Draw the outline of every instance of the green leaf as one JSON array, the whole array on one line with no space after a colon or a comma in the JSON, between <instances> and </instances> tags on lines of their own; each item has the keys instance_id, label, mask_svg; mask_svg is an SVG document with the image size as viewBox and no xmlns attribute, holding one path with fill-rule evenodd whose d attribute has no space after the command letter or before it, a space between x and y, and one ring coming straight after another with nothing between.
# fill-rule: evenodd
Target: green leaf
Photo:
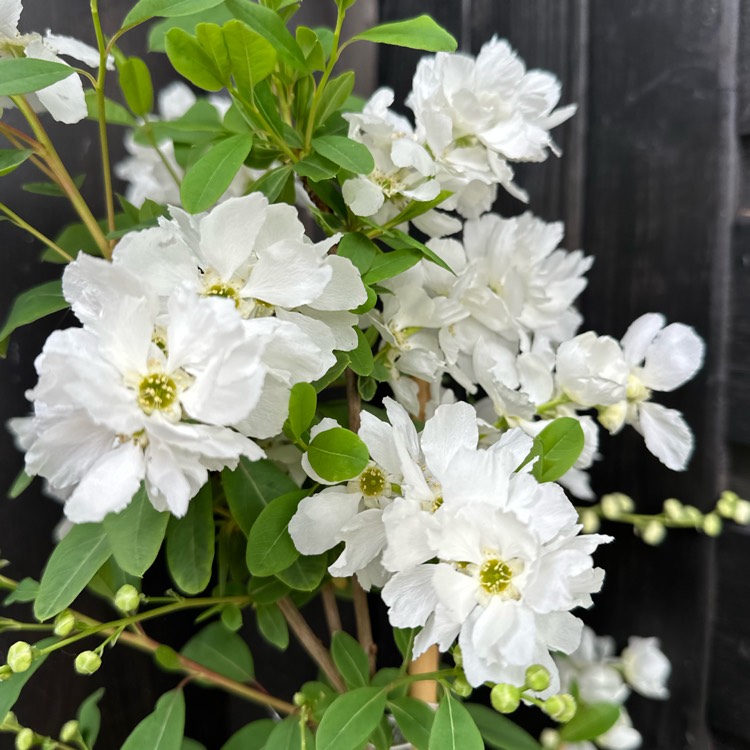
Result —
<instances>
[{"instance_id":1,"label":"green leaf","mask_svg":"<svg viewBox=\"0 0 750 750\"><path fill-rule=\"evenodd\" d=\"M373 171L375 164L372 155L367 147L344 136L328 135L312 139L312 143L314 150L325 158L351 172L359 174L368 174Z\"/></svg>"},{"instance_id":2,"label":"green leaf","mask_svg":"<svg viewBox=\"0 0 750 750\"><path fill-rule=\"evenodd\" d=\"M347 352L335 351L336 363L318 380L313 383L316 390L319 393L337 380L344 372L349 365L349 357Z\"/></svg>"},{"instance_id":3,"label":"green leaf","mask_svg":"<svg viewBox=\"0 0 750 750\"><path fill-rule=\"evenodd\" d=\"M224 83L221 78L221 73L216 67L212 59L199 43L197 39L183 29L177 27L169 30L165 38L165 50L172 65L178 73L198 87L208 91L218 91L224 88Z\"/></svg>"},{"instance_id":4,"label":"green leaf","mask_svg":"<svg viewBox=\"0 0 750 750\"><path fill-rule=\"evenodd\" d=\"M570 417L564 417L555 420L542 430L537 437L541 444L542 454L533 467L533 474L541 482L552 482L564 475L577 461L584 447L584 433L578 420Z\"/></svg>"},{"instance_id":5,"label":"green leaf","mask_svg":"<svg viewBox=\"0 0 750 750\"><path fill-rule=\"evenodd\" d=\"M30 58L0 58L0 96L22 95L38 91L75 74L74 69L65 64Z\"/></svg>"},{"instance_id":6,"label":"green leaf","mask_svg":"<svg viewBox=\"0 0 750 750\"><path fill-rule=\"evenodd\" d=\"M270 719L262 719L247 725L234 734L220 750L249 750L253 748L263 749L268 738L278 723Z\"/></svg>"},{"instance_id":7,"label":"green leaf","mask_svg":"<svg viewBox=\"0 0 750 750\"><path fill-rule=\"evenodd\" d=\"M33 675L42 665L46 661L47 655L35 658L30 667L27 671L20 673L15 673L7 680L0 682L0 713L4 718L15 704L25 686ZM47 638L35 644L40 649L55 643L58 639L53 638Z\"/></svg>"},{"instance_id":8,"label":"green leaf","mask_svg":"<svg viewBox=\"0 0 750 750\"><path fill-rule=\"evenodd\" d=\"M373 261L370 268L363 277L363 283L370 285L394 277L412 267L421 260L421 256L419 252L411 249L401 249L385 253L379 254Z\"/></svg>"},{"instance_id":9,"label":"green leaf","mask_svg":"<svg viewBox=\"0 0 750 750\"><path fill-rule=\"evenodd\" d=\"M239 607L233 604L225 605L221 612L221 621L227 629L233 632L237 632L242 628L243 622L242 612Z\"/></svg>"},{"instance_id":10,"label":"green leaf","mask_svg":"<svg viewBox=\"0 0 750 750\"><path fill-rule=\"evenodd\" d=\"M361 398L365 401L372 401L377 392L378 385L378 381L372 377L366 376L368 377L359 377L357 380L357 387Z\"/></svg>"},{"instance_id":11,"label":"green leaf","mask_svg":"<svg viewBox=\"0 0 750 750\"><path fill-rule=\"evenodd\" d=\"M158 665L167 671L181 671L182 667L179 654L172 648L161 643L154 652L154 658Z\"/></svg>"},{"instance_id":12,"label":"green leaf","mask_svg":"<svg viewBox=\"0 0 750 750\"><path fill-rule=\"evenodd\" d=\"M128 127L136 127L137 121L127 109L120 104L110 99L105 97L105 119L108 124L118 125ZM88 113L88 119L98 121L98 105L96 92L91 90L86 90L85 95Z\"/></svg>"},{"instance_id":13,"label":"green leaf","mask_svg":"<svg viewBox=\"0 0 750 750\"><path fill-rule=\"evenodd\" d=\"M41 579L39 591L34 607L34 614L38 620L43 621L56 615L71 604L96 574L100 568L112 554L110 549L106 534L102 524L89 524L75 525L55 548L48 561Z\"/></svg>"},{"instance_id":14,"label":"green leaf","mask_svg":"<svg viewBox=\"0 0 750 750\"><path fill-rule=\"evenodd\" d=\"M393 628L393 634L396 645L405 662L411 661L414 642L419 629L415 628Z\"/></svg>"},{"instance_id":15,"label":"green leaf","mask_svg":"<svg viewBox=\"0 0 750 750\"><path fill-rule=\"evenodd\" d=\"M275 574L285 584L291 588L300 591L313 591L317 589L326 573L328 559L326 554L312 556L301 556L288 568Z\"/></svg>"},{"instance_id":16,"label":"green leaf","mask_svg":"<svg viewBox=\"0 0 750 750\"><path fill-rule=\"evenodd\" d=\"M436 713L428 744L428 750L484 750L484 744L480 733L473 719L465 707L457 700L452 697L450 692L445 691Z\"/></svg>"},{"instance_id":17,"label":"green leaf","mask_svg":"<svg viewBox=\"0 0 750 750\"><path fill-rule=\"evenodd\" d=\"M363 332L359 328L355 328L358 340L358 346L349 352L350 362L350 366L353 371L359 375L364 376L369 376L372 372L374 368L374 357L369 343Z\"/></svg>"},{"instance_id":18,"label":"green leaf","mask_svg":"<svg viewBox=\"0 0 750 750\"><path fill-rule=\"evenodd\" d=\"M317 154L311 154L295 164L293 168L297 174L314 182L318 182L335 177L339 170L339 166Z\"/></svg>"},{"instance_id":19,"label":"green leaf","mask_svg":"<svg viewBox=\"0 0 750 750\"><path fill-rule=\"evenodd\" d=\"M364 744L383 716L386 704L386 692L380 688L362 687L338 696L325 712L317 732L317 750L357 750Z\"/></svg>"},{"instance_id":20,"label":"green leaf","mask_svg":"<svg viewBox=\"0 0 750 750\"><path fill-rule=\"evenodd\" d=\"M277 53L272 44L259 34L255 32L246 24L238 20L233 20L226 23L223 28L223 33L231 64L231 68L237 85L240 91L250 96L255 86L270 75L276 66Z\"/></svg>"},{"instance_id":21,"label":"green leaf","mask_svg":"<svg viewBox=\"0 0 750 750\"><path fill-rule=\"evenodd\" d=\"M20 580L16 588L5 598L3 603L5 607L14 603L26 603L33 602L37 597L40 583L31 578L27 577Z\"/></svg>"},{"instance_id":22,"label":"green leaf","mask_svg":"<svg viewBox=\"0 0 750 750\"><path fill-rule=\"evenodd\" d=\"M315 118L315 125L318 126L323 124L337 111L343 108L352 93L355 81L355 76L353 72L348 71L329 81L322 94Z\"/></svg>"},{"instance_id":23,"label":"green leaf","mask_svg":"<svg viewBox=\"0 0 750 750\"><path fill-rule=\"evenodd\" d=\"M333 659L347 686L350 690L355 688L364 687L369 684L369 665L368 658L361 646L354 638L344 631L338 631L333 634L331 645L331 652Z\"/></svg>"},{"instance_id":24,"label":"green leaf","mask_svg":"<svg viewBox=\"0 0 750 750\"><path fill-rule=\"evenodd\" d=\"M288 525L300 502L308 493L304 490L296 490L275 499L261 512L249 533L246 558L248 569L253 575L270 576L289 567L300 556L288 532Z\"/></svg>"},{"instance_id":25,"label":"green leaf","mask_svg":"<svg viewBox=\"0 0 750 750\"><path fill-rule=\"evenodd\" d=\"M419 201L411 201L403 211L388 222L392 226L397 226L420 216L438 206L454 194L450 191L441 191L436 198L430 201L421 202Z\"/></svg>"},{"instance_id":26,"label":"green leaf","mask_svg":"<svg viewBox=\"0 0 750 750\"><path fill-rule=\"evenodd\" d=\"M399 250L404 247L410 247L420 252L423 256L443 269L453 273L452 269L444 260L428 247L403 231L396 229L390 229L382 237L383 241ZM396 243L392 242L396 239Z\"/></svg>"},{"instance_id":27,"label":"green leaf","mask_svg":"<svg viewBox=\"0 0 750 750\"><path fill-rule=\"evenodd\" d=\"M320 477L330 482L342 482L358 476L366 467L369 460L369 453L367 447L357 435L349 430L338 427L318 433L309 444L308 453L308 458L313 469Z\"/></svg>"},{"instance_id":28,"label":"green leaf","mask_svg":"<svg viewBox=\"0 0 750 750\"><path fill-rule=\"evenodd\" d=\"M191 595L198 594L208 586L211 578L215 547L212 492L210 484L206 484L190 502L186 515L182 519L171 518L167 532L167 560L170 573L177 587L185 593Z\"/></svg>"},{"instance_id":29,"label":"green leaf","mask_svg":"<svg viewBox=\"0 0 750 750\"><path fill-rule=\"evenodd\" d=\"M308 383L298 383L291 389L289 404L289 414L288 419L289 427L293 435L298 438L309 428L314 418L317 405L317 393L314 387Z\"/></svg>"},{"instance_id":30,"label":"green leaf","mask_svg":"<svg viewBox=\"0 0 750 750\"><path fill-rule=\"evenodd\" d=\"M141 578L155 561L165 535L170 513L157 511L150 502L145 486L141 485L139 490L126 508L118 514L108 514L103 523L112 552L119 566L126 572Z\"/></svg>"},{"instance_id":31,"label":"green leaf","mask_svg":"<svg viewBox=\"0 0 750 750\"><path fill-rule=\"evenodd\" d=\"M222 0L140 0L125 17L121 26L125 27L142 22L154 17L175 17L192 15L219 5Z\"/></svg>"},{"instance_id":32,"label":"green leaf","mask_svg":"<svg viewBox=\"0 0 750 750\"><path fill-rule=\"evenodd\" d=\"M187 643L181 652L183 656L204 666L226 677L243 683L252 681L254 677L254 667L252 654L244 640L238 635L230 631L220 622L214 622L203 629Z\"/></svg>"},{"instance_id":33,"label":"green leaf","mask_svg":"<svg viewBox=\"0 0 750 750\"><path fill-rule=\"evenodd\" d=\"M271 10L248 0L227 0L227 6L237 19L242 21L272 44L280 58L288 65L303 73L310 73L304 54L278 14Z\"/></svg>"},{"instance_id":34,"label":"green leaf","mask_svg":"<svg viewBox=\"0 0 750 750\"><path fill-rule=\"evenodd\" d=\"M338 245L337 255L348 258L357 268L363 276L367 273L380 253L376 245L366 235L359 233L347 233L340 241Z\"/></svg>"},{"instance_id":35,"label":"green leaf","mask_svg":"<svg viewBox=\"0 0 750 750\"><path fill-rule=\"evenodd\" d=\"M114 599L118 590L124 585L129 584L140 590L141 580L124 572L117 564L113 557L109 557L97 572L88 585L88 589L107 601L110 602Z\"/></svg>"},{"instance_id":36,"label":"green leaf","mask_svg":"<svg viewBox=\"0 0 750 750\"><path fill-rule=\"evenodd\" d=\"M457 48L457 41L453 36L440 26L429 15L422 15L416 18L388 23L377 26L360 33L353 37L352 41L367 41L432 52L455 52Z\"/></svg>"},{"instance_id":37,"label":"green leaf","mask_svg":"<svg viewBox=\"0 0 750 750\"><path fill-rule=\"evenodd\" d=\"M28 475L25 470L21 470L15 479L8 491L7 496L10 500L16 499L28 488L35 478Z\"/></svg>"},{"instance_id":38,"label":"green leaf","mask_svg":"<svg viewBox=\"0 0 750 750\"><path fill-rule=\"evenodd\" d=\"M181 746L181 750L206 750L204 745L192 739L188 738L184 738Z\"/></svg>"},{"instance_id":39,"label":"green leaf","mask_svg":"<svg viewBox=\"0 0 750 750\"><path fill-rule=\"evenodd\" d=\"M220 1L218 5L205 11L175 18L168 18L152 25L149 32L148 45L149 51L156 52L165 52L165 37L171 28L180 28L189 33L194 35L198 24L208 22L221 25L232 18L231 14L226 7L224 2Z\"/></svg>"},{"instance_id":40,"label":"green leaf","mask_svg":"<svg viewBox=\"0 0 750 750\"><path fill-rule=\"evenodd\" d=\"M249 133L232 136L214 145L188 170L181 184L180 193L184 208L191 213L196 214L211 208L227 190L238 173L249 153L252 146L252 137Z\"/></svg>"},{"instance_id":41,"label":"green leaf","mask_svg":"<svg viewBox=\"0 0 750 750\"><path fill-rule=\"evenodd\" d=\"M178 689L164 694L158 701L154 712L141 721L122 745L121 750L181 750L184 732L185 712L184 694Z\"/></svg>"},{"instance_id":42,"label":"green leaf","mask_svg":"<svg viewBox=\"0 0 750 750\"><path fill-rule=\"evenodd\" d=\"M223 488L232 514L246 536L262 511L273 499L296 490L297 486L291 478L270 461L264 460L252 462L243 456L236 470L224 470L221 475Z\"/></svg>"},{"instance_id":43,"label":"green leaf","mask_svg":"<svg viewBox=\"0 0 750 750\"><path fill-rule=\"evenodd\" d=\"M299 750L304 747L314 750L315 745L315 741L309 729L305 726L305 741L303 746L301 732L302 730L299 718L291 716L276 724L263 747L263 750Z\"/></svg>"},{"instance_id":44,"label":"green leaf","mask_svg":"<svg viewBox=\"0 0 750 750\"><path fill-rule=\"evenodd\" d=\"M383 716L373 732L371 734L369 740L376 750L390 750L393 739L393 731L390 723L387 717Z\"/></svg>"},{"instance_id":45,"label":"green leaf","mask_svg":"<svg viewBox=\"0 0 750 750\"><path fill-rule=\"evenodd\" d=\"M33 150L29 149L0 149L0 176L6 175L12 172L23 163L33 154Z\"/></svg>"},{"instance_id":46,"label":"green leaf","mask_svg":"<svg viewBox=\"0 0 750 750\"><path fill-rule=\"evenodd\" d=\"M129 108L136 116L143 116L148 114L152 111L154 102L154 94L153 85L150 73L144 61L139 58L131 57L118 64L119 78L120 87L124 95Z\"/></svg>"},{"instance_id":47,"label":"green leaf","mask_svg":"<svg viewBox=\"0 0 750 750\"><path fill-rule=\"evenodd\" d=\"M93 749L99 734L101 722L101 715L98 704L105 692L104 688L100 688L83 701L77 713L77 717L81 734L87 746Z\"/></svg>"},{"instance_id":48,"label":"green leaf","mask_svg":"<svg viewBox=\"0 0 750 750\"><path fill-rule=\"evenodd\" d=\"M264 194L271 203L276 202L279 197L284 191L290 180L294 180L291 166L286 165L269 171L253 183L249 192L260 192Z\"/></svg>"},{"instance_id":49,"label":"green leaf","mask_svg":"<svg viewBox=\"0 0 750 750\"><path fill-rule=\"evenodd\" d=\"M586 705L580 705L573 719L559 729L561 738L567 742L574 742L595 739L609 730L617 721L620 715L620 705L608 703L595 703Z\"/></svg>"},{"instance_id":50,"label":"green leaf","mask_svg":"<svg viewBox=\"0 0 750 750\"><path fill-rule=\"evenodd\" d=\"M206 53L211 61L219 79L226 84L229 82L231 74L231 63L223 31L221 27L217 24L204 22L197 25L195 29L197 40L200 45Z\"/></svg>"},{"instance_id":51,"label":"green leaf","mask_svg":"<svg viewBox=\"0 0 750 750\"><path fill-rule=\"evenodd\" d=\"M434 710L424 702L410 697L401 697L389 701L388 705L399 728L407 740L418 750L427 750L431 731L435 716Z\"/></svg>"},{"instance_id":52,"label":"green leaf","mask_svg":"<svg viewBox=\"0 0 750 750\"><path fill-rule=\"evenodd\" d=\"M6 356L10 336L16 329L59 311L66 309L68 305L67 301L63 298L61 281L55 280L40 285L26 291L16 297L7 319L0 332L0 357Z\"/></svg>"},{"instance_id":53,"label":"green leaf","mask_svg":"<svg viewBox=\"0 0 750 750\"><path fill-rule=\"evenodd\" d=\"M258 577L251 579L248 585L248 594L254 603L261 605L273 603L288 595L290 591L289 587L274 577Z\"/></svg>"},{"instance_id":54,"label":"green leaf","mask_svg":"<svg viewBox=\"0 0 750 750\"><path fill-rule=\"evenodd\" d=\"M474 720L487 746L496 750L541 750L539 743L530 735L510 719L483 705L467 703L465 707Z\"/></svg>"},{"instance_id":55,"label":"green leaf","mask_svg":"<svg viewBox=\"0 0 750 750\"><path fill-rule=\"evenodd\" d=\"M289 644L289 633L286 621L276 603L268 605L261 605L256 608L256 612L258 628L265 639L282 651L286 650Z\"/></svg>"},{"instance_id":56,"label":"green leaf","mask_svg":"<svg viewBox=\"0 0 750 750\"><path fill-rule=\"evenodd\" d=\"M325 67L325 53L316 33L313 29L305 26L298 26L295 33L295 38L303 53L310 70L323 71Z\"/></svg>"}]
</instances>

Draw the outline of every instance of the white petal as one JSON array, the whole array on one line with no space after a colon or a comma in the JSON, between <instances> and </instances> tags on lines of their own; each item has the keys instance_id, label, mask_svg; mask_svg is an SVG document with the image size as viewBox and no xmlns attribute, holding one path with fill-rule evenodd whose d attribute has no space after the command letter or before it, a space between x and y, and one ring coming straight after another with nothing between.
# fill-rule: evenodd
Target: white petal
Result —
<instances>
[{"instance_id":1,"label":"white petal","mask_svg":"<svg viewBox=\"0 0 750 750\"><path fill-rule=\"evenodd\" d=\"M361 413L361 424L359 435L368 447L370 454L374 461L394 477L399 477L401 473L401 463L393 435L393 427L363 409Z\"/></svg>"},{"instance_id":2,"label":"white petal","mask_svg":"<svg viewBox=\"0 0 750 750\"><path fill-rule=\"evenodd\" d=\"M75 60L79 61L92 68L98 69L100 62L100 55L97 49L74 38L69 36L53 34L48 29L44 41L45 45L55 53L74 58ZM114 58L109 54L106 65L107 70L114 70Z\"/></svg>"},{"instance_id":3,"label":"white petal","mask_svg":"<svg viewBox=\"0 0 750 750\"><path fill-rule=\"evenodd\" d=\"M18 35L18 25L22 11L22 0L3 0L0 3L0 35L12 38Z\"/></svg>"},{"instance_id":4,"label":"white petal","mask_svg":"<svg viewBox=\"0 0 750 750\"><path fill-rule=\"evenodd\" d=\"M424 625L430 615L438 604L438 596L432 582L436 565L421 565L409 571L396 574L384 587L381 594L384 601L389 608L389 620L394 627L415 627Z\"/></svg>"},{"instance_id":5,"label":"white petal","mask_svg":"<svg viewBox=\"0 0 750 750\"><path fill-rule=\"evenodd\" d=\"M345 203L355 215L366 217L376 214L384 204L385 199L382 190L365 176L359 176L344 183L342 190Z\"/></svg>"},{"instance_id":6,"label":"white petal","mask_svg":"<svg viewBox=\"0 0 750 750\"><path fill-rule=\"evenodd\" d=\"M346 542L345 549L335 563L329 567L329 572L335 577L345 577L352 576L368 565L379 556L386 542L381 510L373 508L359 513L342 529L341 539Z\"/></svg>"},{"instance_id":7,"label":"white petal","mask_svg":"<svg viewBox=\"0 0 750 750\"><path fill-rule=\"evenodd\" d=\"M647 449L669 468L675 471L681 471L685 470L693 450L694 442L692 432L679 411L651 402L646 402L641 404L638 411L639 423L636 427L643 434Z\"/></svg>"},{"instance_id":8,"label":"white petal","mask_svg":"<svg viewBox=\"0 0 750 750\"><path fill-rule=\"evenodd\" d=\"M81 80L71 67L71 76L36 92L38 99L55 120L67 124L76 123L85 118L88 112ZM40 41L33 41L26 48L26 57L65 64L63 60L59 58Z\"/></svg>"},{"instance_id":9,"label":"white petal","mask_svg":"<svg viewBox=\"0 0 750 750\"><path fill-rule=\"evenodd\" d=\"M349 259L336 255L326 257L325 263L332 271L332 276L322 293L309 305L317 310L326 311L342 311L351 310L363 304L367 298L367 293L365 289L359 272Z\"/></svg>"},{"instance_id":10,"label":"white petal","mask_svg":"<svg viewBox=\"0 0 750 750\"><path fill-rule=\"evenodd\" d=\"M704 342L692 327L679 323L672 323L658 333L647 349L645 363L641 378L644 384L650 388L660 391L672 391L694 377L702 365L705 348Z\"/></svg>"},{"instance_id":11,"label":"white petal","mask_svg":"<svg viewBox=\"0 0 750 750\"><path fill-rule=\"evenodd\" d=\"M657 334L664 326L666 321L663 315L656 313L647 313L633 321L623 337L621 343L626 360L632 366L641 364L645 358L647 349Z\"/></svg>"},{"instance_id":12,"label":"white petal","mask_svg":"<svg viewBox=\"0 0 750 750\"><path fill-rule=\"evenodd\" d=\"M445 404L437 408L433 417L426 422L422 435L421 442L427 465L440 482L450 470L450 466L456 453L462 449L476 449L478 440L478 430L476 413L473 407L466 403Z\"/></svg>"},{"instance_id":13,"label":"white petal","mask_svg":"<svg viewBox=\"0 0 750 750\"><path fill-rule=\"evenodd\" d=\"M310 497L303 498L289 524L289 532L296 547L303 554L308 555L319 554L335 546L340 540L341 531L344 525L351 521L358 512L361 496L356 493L333 490L326 490Z\"/></svg>"}]
</instances>

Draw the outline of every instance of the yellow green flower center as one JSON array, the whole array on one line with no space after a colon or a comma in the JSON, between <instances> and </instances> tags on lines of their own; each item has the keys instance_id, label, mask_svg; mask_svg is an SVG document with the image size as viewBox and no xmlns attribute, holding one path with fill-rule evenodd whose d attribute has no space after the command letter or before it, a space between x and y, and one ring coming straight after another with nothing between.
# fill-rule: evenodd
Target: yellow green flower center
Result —
<instances>
[{"instance_id":1,"label":"yellow green flower center","mask_svg":"<svg viewBox=\"0 0 750 750\"><path fill-rule=\"evenodd\" d=\"M364 470L359 478L359 482L360 490L365 497L376 497L382 495L386 486L386 479L382 470L376 466L371 466Z\"/></svg>"},{"instance_id":2,"label":"yellow green flower center","mask_svg":"<svg viewBox=\"0 0 750 750\"><path fill-rule=\"evenodd\" d=\"M479 578L480 584L485 591L490 594L501 594L510 586L513 575L513 571L508 563L500 559L488 559L482 566L479 572Z\"/></svg>"},{"instance_id":3,"label":"yellow green flower center","mask_svg":"<svg viewBox=\"0 0 750 750\"><path fill-rule=\"evenodd\" d=\"M151 373L142 379L138 388L138 403L141 409L147 414L168 409L173 405L177 397L177 387L173 379L164 373Z\"/></svg>"},{"instance_id":4,"label":"yellow green flower center","mask_svg":"<svg viewBox=\"0 0 750 750\"><path fill-rule=\"evenodd\" d=\"M236 289L224 282L218 282L208 287L204 292L205 296L213 296L231 299L238 309L241 301L240 296Z\"/></svg>"}]
</instances>

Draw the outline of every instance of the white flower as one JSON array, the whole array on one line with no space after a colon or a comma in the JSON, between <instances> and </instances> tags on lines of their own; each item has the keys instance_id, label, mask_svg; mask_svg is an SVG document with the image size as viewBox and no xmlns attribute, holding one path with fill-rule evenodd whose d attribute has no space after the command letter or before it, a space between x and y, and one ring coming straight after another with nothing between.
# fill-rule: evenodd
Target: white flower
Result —
<instances>
[{"instance_id":1,"label":"white flower","mask_svg":"<svg viewBox=\"0 0 750 750\"><path fill-rule=\"evenodd\" d=\"M670 695L666 685L671 671L670 661L660 649L659 640L655 638L643 638L634 636L629 639L628 647L622 651L622 660L626 680L637 692L646 697L656 699L665 699Z\"/></svg>"},{"instance_id":2,"label":"white flower","mask_svg":"<svg viewBox=\"0 0 750 750\"><path fill-rule=\"evenodd\" d=\"M463 215L472 218L489 209L494 197L494 184L500 184L518 197L525 199L525 194L513 184L513 173L508 161L544 161L549 149L555 149L548 130L569 118L575 110L573 106L555 110L560 97L560 83L551 74L540 71L528 71L506 42L494 38L484 45L476 59L464 54L439 53L434 57L424 57L418 65L408 103L415 113L418 138L429 147L440 168L438 179L443 187L455 193L455 205Z\"/></svg>"},{"instance_id":3,"label":"white flower","mask_svg":"<svg viewBox=\"0 0 750 750\"><path fill-rule=\"evenodd\" d=\"M670 469L680 471L685 469L693 449L693 435L680 412L650 401L654 392L674 390L693 378L702 365L705 348L703 341L691 327L678 323L666 325L663 315L649 312L632 323L622 340L622 349L629 371L626 381L626 391L618 402L600 415L600 420L612 432L617 432L625 423L630 424L643 435L648 450Z\"/></svg>"},{"instance_id":4,"label":"white flower","mask_svg":"<svg viewBox=\"0 0 750 750\"><path fill-rule=\"evenodd\" d=\"M627 710L623 706L619 717L615 724L605 733L597 738L596 744L605 750L634 750L641 747L642 743L642 736L633 726Z\"/></svg>"},{"instance_id":5,"label":"white flower","mask_svg":"<svg viewBox=\"0 0 750 750\"><path fill-rule=\"evenodd\" d=\"M17 29L22 11L22 0L0 0L0 58L26 57L68 65L59 55L69 56L93 68L99 68L99 55L98 51L79 41L70 37L52 34L48 31L45 37L35 33L21 35ZM69 125L78 122L87 116L87 107L80 77L71 69L71 76L25 97L36 111L48 111L55 120ZM11 100L6 98L0 98L3 107L13 107ZM114 69L113 61L110 57L107 62L108 69Z\"/></svg>"}]
</instances>

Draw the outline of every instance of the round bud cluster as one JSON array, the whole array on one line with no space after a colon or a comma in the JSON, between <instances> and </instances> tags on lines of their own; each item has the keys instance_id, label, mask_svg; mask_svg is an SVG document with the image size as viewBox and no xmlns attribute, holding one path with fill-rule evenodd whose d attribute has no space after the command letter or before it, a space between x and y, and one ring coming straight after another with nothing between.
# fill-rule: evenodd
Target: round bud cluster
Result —
<instances>
[{"instance_id":1,"label":"round bud cluster","mask_svg":"<svg viewBox=\"0 0 750 750\"><path fill-rule=\"evenodd\" d=\"M525 673L526 686L530 689L536 692L542 692L549 688L551 679L549 670L540 664L530 666Z\"/></svg>"},{"instance_id":2,"label":"round bud cluster","mask_svg":"<svg viewBox=\"0 0 750 750\"><path fill-rule=\"evenodd\" d=\"M24 728L16 735L15 746L17 750L31 750L37 740L34 733L30 728Z\"/></svg>"},{"instance_id":3,"label":"round bud cluster","mask_svg":"<svg viewBox=\"0 0 750 750\"><path fill-rule=\"evenodd\" d=\"M723 527L723 523L721 517L716 513L709 513L704 517L702 531L708 536L713 537L717 537L721 534Z\"/></svg>"},{"instance_id":4,"label":"round bud cluster","mask_svg":"<svg viewBox=\"0 0 750 750\"><path fill-rule=\"evenodd\" d=\"M631 497L622 493L611 493L604 495L601 499L601 507L603 516L610 520L618 520L623 514L632 513L635 507L634 502Z\"/></svg>"},{"instance_id":5,"label":"round bud cluster","mask_svg":"<svg viewBox=\"0 0 750 750\"><path fill-rule=\"evenodd\" d=\"M717 512L724 518L731 520L740 525L746 525L750 524L750 502L741 498L735 493L731 491L723 491L717 504Z\"/></svg>"},{"instance_id":6,"label":"round bud cluster","mask_svg":"<svg viewBox=\"0 0 750 750\"><path fill-rule=\"evenodd\" d=\"M548 728L543 731L540 737L541 746L547 750L556 750L560 747L561 739L559 734L557 731Z\"/></svg>"},{"instance_id":7,"label":"round bud cluster","mask_svg":"<svg viewBox=\"0 0 750 750\"><path fill-rule=\"evenodd\" d=\"M575 698L569 694L561 694L550 697L544 702L542 709L546 714L556 721L563 723L570 721L575 715L577 708L577 704Z\"/></svg>"},{"instance_id":8,"label":"round bud cluster","mask_svg":"<svg viewBox=\"0 0 750 750\"><path fill-rule=\"evenodd\" d=\"M78 674L88 676L93 674L100 668L102 661L100 655L93 651L83 651L75 658L75 669Z\"/></svg>"},{"instance_id":9,"label":"round bud cluster","mask_svg":"<svg viewBox=\"0 0 750 750\"><path fill-rule=\"evenodd\" d=\"M491 691L490 697L492 706L497 712L505 714L512 713L517 710L520 704L521 694L521 690L514 685L501 683L494 686Z\"/></svg>"},{"instance_id":10,"label":"round bud cluster","mask_svg":"<svg viewBox=\"0 0 750 750\"><path fill-rule=\"evenodd\" d=\"M7 655L7 666L9 666L13 673L22 673L27 671L31 666L33 662L34 656L31 645L22 641L18 641L11 646Z\"/></svg>"},{"instance_id":11,"label":"round bud cluster","mask_svg":"<svg viewBox=\"0 0 750 750\"><path fill-rule=\"evenodd\" d=\"M472 687L463 675L459 675L454 680L451 686L451 690L459 697L466 698L470 696L473 691Z\"/></svg>"},{"instance_id":12,"label":"round bud cluster","mask_svg":"<svg viewBox=\"0 0 750 750\"><path fill-rule=\"evenodd\" d=\"M654 518L641 526L635 528L645 543L652 546L658 546L666 539L666 527L662 522L655 519Z\"/></svg>"},{"instance_id":13,"label":"round bud cluster","mask_svg":"<svg viewBox=\"0 0 750 750\"><path fill-rule=\"evenodd\" d=\"M136 612L140 604L140 595L137 589L130 584L124 584L117 592L115 596L114 603L116 608L123 613L128 614Z\"/></svg>"},{"instance_id":14,"label":"round bud cluster","mask_svg":"<svg viewBox=\"0 0 750 750\"><path fill-rule=\"evenodd\" d=\"M579 514L579 522L583 527L583 534L593 534L600 530L601 523L600 519L595 510L586 508L580 511Z\"/></svg>"},{"instance_id":15,"label":"round bud cluster","mask_svg":"<svg viewBox=\"0 0 750 750\"><path fill-rule=\"evenodd\" d=\"M58 614L54 622L54 634L60 637L67 637L75 629L76 623L75 615L69 610L65 610Z\"/></svg>"},{"instance_id":16,"label":"round bud cluster","mask_svg":"<svg viewBox=\"0 0 750 750\"><path fill-rule=\"evenodd\" d=\"M13 671L7 664L0 666L0 683L5 682L13 676Z\"/></svg>"},{"instance_id":17,"label":"round bud cluster","mask_svg":"<svg viewBox=\"0 0 750 750\"><path fill-rule=\"evenodd\" d=\"M71 720L64 724L60 731L60 741L67 743L73 743L77 741L80 735L80 727L79 722L75 720Z\"/></svg>"}]
</instances>

